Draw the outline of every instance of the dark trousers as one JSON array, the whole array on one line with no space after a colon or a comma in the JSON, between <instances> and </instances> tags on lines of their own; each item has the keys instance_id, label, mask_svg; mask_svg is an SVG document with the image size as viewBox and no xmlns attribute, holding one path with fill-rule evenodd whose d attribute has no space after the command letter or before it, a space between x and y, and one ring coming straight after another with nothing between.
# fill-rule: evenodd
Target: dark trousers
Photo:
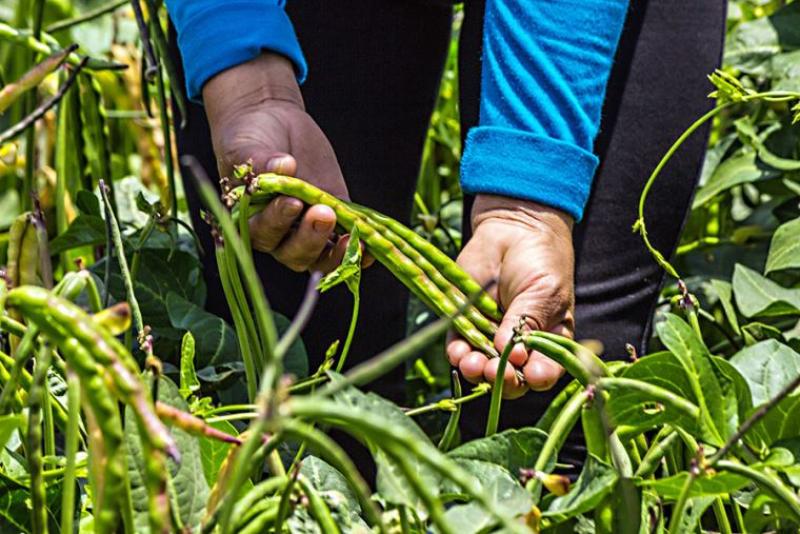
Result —
<instances>
[{"instance_id":1,"label":"dark trousers","mask_svg":"<svg viewBox=\"0 0 800 534\"><path fill-rule=\"evenodd\" d=\"M706 75L719 66L725 27L725 0L632 0L607 92L600 133L594 146L601 162L583 221L575 228L576 270L576 338L601 340L608 358L625 358L625 342L644 350L650 331L650 320L664 276L630 228L637 217L638 198L647 176L677 136L712 105ZM305 0L287 3L311 72L302 89L307 109L328 136L336 152L353 199L401 220L408 220L426 130L435 99L450 36L451 6L431 0ZM651 239L659 249L669 254L676 246L701 166L707 135L705 128L688 141L670 164L651 193L646 215ZM349 363L365 360L405 336L407 291L382 267L365 270L362 281L362 309ZM467 0L460 46L460 102L463 131L476 124L479 107L481 38L484 0ZM343 287L323 296L304 338L315 369L329 344L346 333L352 299ZM308 277L281 267L268 256L258 254L257 261L272 307L291 318L297 307ZM192 105L187 128L178 133L179 152L197 156L211 177L217 173L203 107ZM501 426L532 425L553 398L559 387L548 393L533 393L503 406ZM208 255L206 273L210 310L223 316L228 315L212 256ZM482 435L487 404L474 403L466 407L462 418L465 437ZM393 399L402 399L403 369L398 369L373 386ZM206 250L212 250L210 237L199 220L200 203L190 183L186 182L189 205ZM582 454L575 442L564 451L563 461L581 461Z\"/></svg>"}]
</instances>

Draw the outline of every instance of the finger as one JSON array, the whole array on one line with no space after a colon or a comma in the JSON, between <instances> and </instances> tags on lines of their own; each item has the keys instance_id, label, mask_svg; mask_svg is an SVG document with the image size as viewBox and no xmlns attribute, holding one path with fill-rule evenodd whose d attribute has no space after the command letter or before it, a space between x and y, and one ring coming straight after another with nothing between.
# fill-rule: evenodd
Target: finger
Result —
<instances>
[{"instance_id":1,"label":"finger","mask_svg":"<svg viewBox=\"0 0 800 534\"><path fill-rule=\"evenodd\" d=\"M514 325L510 326L511 321L507 321L506 317L510 314L507 313L502 322L494 338L494 344L498 351L502 353L507 345L511 340L514 335L514 329L518 323L518 318ZM517 342L512 349L508 361L513 365L519 367L524 365L528 358L528 352L523 344Z\"/></svg>"},{"instance_id":2,"label":"finger","mask_svg":"<svg viewBox=\"0 0 800 534\"><path fill-rule=\"evenodd\" d=\"M294 176L297 172L298 165L296 159L292 156L288 154L276 154L267 161L264 168L265 172L270 172L283 175Z\"/></svg>"},{"instance_id":3,"label":"finger","mask_svg":"<svg viewBox=\"0 0 800 534\"><path fill-rule=\"evenodd\" d=\"M474 384L478 383L483 379L484 373L484 368L487 362L487 359L485 355L481 353L473 351L461 358L459 365L459 369L463 377L468 381Z\"/></svg>"},{"instance_id":4,"label":"finger","mask_svg":"<svg viewBox=\"0 0 800 534\"><path fill-rule=\"evenodd\" d=\"M449 362L454 367L458 367L463 357L470 353L472 349L466 341L460 338L454 338L447 343L446 351Z\"/></svg>"},{"instance_id":5,"label":"finger","mask_svg":"<svg viewBox=\"0 0 800 534\"><path fill-rule=\"evenodd\" d=\"M264 252L272 252L284 238L289 231L292 225L303 209L303 203L296 198L281 196L272 200L265 209L250 218L249 223L252 245L257 250Z\"/></svg>"},{"instance_id":6,"label":"finger","mask_svg":"<svg viewBox=\"0 0 800 534\"><path fill-rule=\"evenodd\" d=\"M529 388L534 391L544 391L552 388L564 373L564 368L557 363L536 351L532 351L528 360L523 369L523 374Z\"/></svg>"},{"instance_id":7,"label":"finger","mask_svg":"<svg viewBox=\"0 0 800 534\"><path fill-rule=\"evenodd\" d=\"M516 368L512 365L506 364L503 376L503 397L509 399L517 398L525 394L528 388L526 384L520 382L516 375ZM486 364L484 368L484 379L493 385L496 379L500 361L500 358L492 358Z\"/></svg>"},{"instance_id":8,"label":"finger","mask_svg":"<svg viewBox=\"0 0 800 534\"><path fill-rule=\"evenodd\" d=\"M336 225L336 215L330 207L323 205L316 205L310 207L303 216L297 230L288 236L280 246L273 251L275 258L291 269L300 272L306 270L315 263L327 245L329 237Z\"/></svg>"}]
</instances>

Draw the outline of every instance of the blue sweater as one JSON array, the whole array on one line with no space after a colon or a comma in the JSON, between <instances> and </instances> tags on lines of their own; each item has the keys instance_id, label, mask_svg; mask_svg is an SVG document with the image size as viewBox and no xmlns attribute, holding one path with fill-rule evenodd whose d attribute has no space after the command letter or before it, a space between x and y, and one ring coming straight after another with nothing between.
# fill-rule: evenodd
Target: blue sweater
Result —
<instances>
[{"instance_id":1,"label":"blue sweater","mask_svg":"<svg viewBox=\"0 0 800 534\"><path fill-rule=\"evenodd\" d=\"M495 194L536 201L561 209L580 221L598 162L591 149L598 130L605 89L629 0L487 0L484 30L480 123L468 133L460 175L464 192ZM285 0L167 0L167 5L176 29L185 67L189 97L199 99L203 84L216 73L256 57L263 49L281 53L294 62L300 83L307 77L307 67L289 18L283 8Z\"/></svg>"}]
</instances>

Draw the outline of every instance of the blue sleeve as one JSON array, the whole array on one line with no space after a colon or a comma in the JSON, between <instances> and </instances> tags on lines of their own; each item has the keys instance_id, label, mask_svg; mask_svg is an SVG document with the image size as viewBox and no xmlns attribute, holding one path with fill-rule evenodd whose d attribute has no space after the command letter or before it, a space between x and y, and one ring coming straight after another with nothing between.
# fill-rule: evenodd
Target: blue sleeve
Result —
<instances>
[{"instance_id":1,"label":"blue sleeve","mask_svg":"<svg viewBox=\"0 0 800 534\"><path fill-rule=\"evenodd\" d=\"M283 54L293 62L300 82L304 81L307 71L307 66L291 23L284 10L285 0L167 0L168 11L178 33L178 44L183 60L188 96L194 100L199 100L204 83L219 72L257 57L264 49Z\"/></svg>"},{"instance_id":2,"label":"blue sleeve","mask_svg":"<svg viewBox=\"0 0 800 534\"><path fill-rule=\"evenodd\" d=\"M563 210L580 221L599 159L591 152L598 129L605 89L627 9L628 0L488 0L485 13L480 114L479 124L468 133L461 169L463 190L470 194L487 193L535 201Z\"/></svg>"}]
</instances>

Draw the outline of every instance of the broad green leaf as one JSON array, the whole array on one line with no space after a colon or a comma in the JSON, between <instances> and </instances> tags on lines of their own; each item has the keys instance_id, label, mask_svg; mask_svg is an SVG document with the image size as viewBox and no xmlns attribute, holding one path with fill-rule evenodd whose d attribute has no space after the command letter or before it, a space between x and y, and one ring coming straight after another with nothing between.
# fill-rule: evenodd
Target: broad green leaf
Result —
<instances>
[{"instance_id":1,"label":"broad green leaf","mask_svg":"<svg viewBox=\"0 0 800 534\"><path fill-rule=\"evenodd\" d=\"M188 300L176 293L171 292L166 295L166 305L171 325L175 328L191 333L195 341L194 357L195 361L194 365L201 368L226 362L239 360L239 353L235 331L222 319L206 311L201 307ZM183 372L183 354L181 360L181 369Z\"/></svg>"},{"instance_id":2,"label":"broad green leaf","mask_svg":"<svg viewBox=\"0 0 800 534\"><path fill-rule=\"evenodd\" d=\"M750 483L749 479L729 472L719 472L711 474L705 474L698 477L693 481L689 494L690 497L714 496L728 494L744 487ZM668 501L673 501L677 500L689 475L685 471L672 476L660 479L644 479L638 482L640 486L654 491L664 499Z\"/></svg>"},{"instance_id":3,"label":"broad green leaf","mask_svg":"<svg viewBox=\"0 0 800 534\"><path fill-rule=\"evenodd\" d=\"M553 524L562 522L577 515L585 513L597 507L603 499L615 489L618 478L617 473L612 466L605 463L593 455L589 455L578 479L566 495L554 499L543 513L544 517L550 518Z\"/></svg>"},{"instance_id":4,"label":"broad green leaf","mask_svg":"<svg viewBox=\"0 0 800 534\"><path fill-rule=\"evenodd\" d=\"M530 511L533 504L533 500L530 494L510 475L506 469L496 464L474 459L460 458L456 461L474 477L475 485L483 489L489 496L494 510L508 517L515 517ZM484 508L477 503L473 502L466 504L454 506L447 510L444 518L456 533L463 534L471 534L485 531L495 523L493 519Z\"/></svg>"},{"instance_id":5,"label":"broad green leaf","mask_svg":"<svg viewBox=\"0 0 800 534\"><path fill-rule=\"evenodd\" d=\"M718 166L706 184L697 191L692 208L696 209L702 206L720 194L738 185L779 177L781 173L774 169L757 165L756 152L748 151L731 157Z\"/></svg>"},{"instance_id":6,"label":"broad green leaf","mask_svg":"<svg viewBox=\"0 0 800 534\"><path fill-rule=\"evenodd\" d=\"M714 356L712 358L723 393L723 405L725 416L722 427L726 438L736 432L753 406L752 395L747 381L737 369L727 360L721 357Z\"/></svg>"},{"instance_id":7,"label":"broad green leaf","mask_svg":"<svg viewBox=\"0 0 800 534\"><path fill-rule=\"evenodd\" d=\"M661 341L680 362L685 371L695 402L701 410L701 427L704 431L704 438L716 445L721 445L726 418L726 401L723 397L723 388L709 352L704 343L687 323L674 314L666 314L666 319L656 327Z\"/></svg>"},{"instance_id":8,"label":"broad green leaf","mask_svg":"<svg viewBox=\"0 0 800 534\"><path fill-rule=\"evenodd\" d=\"M209 485L204 474L200 439L191 435L176 427L171 427L170 431L174 437L181 454L182 461L178 466L171 460L167 460L169 474L171 478L170 491L174 491L174 499L178 506L181 519L185 525L193 530L198 526L204 514L209 495ZM125 411L125 442L134 511L134 519L137 531L145 532L149 530L147 493L144 484L144 460L139 431L133 411L128 407ZM188 406L181 396L177 386L165 376L160 376L159 381L159 400L181 410L188 412Z\"/></svg>"},{"instance_id":9,"label":"broad green leaf","mask_svg":"<svg viewBox=\"0 0 800 534\"><path fill-rule=\"evenodd\" d=\"M105 223L101 217L93 215L88 215L80 214L74 219L65 232L57 236L50 241L50 252L54 255L79 247L88 245L94 246L106 243Z\"/></svg>"},{"instance_id":10,"label":"broad green leaf","mask_svg":"<svg viewBox=\"0 0 800 534\"><path fill-rule=\"evenodd\" d=\"M800 218L797 218L781 225L773 234L765 269L765 274L785 269L796 268L800 268Z\"/></svg>"},{"instance_id":11,"label":"broad green leaf","mask_svg":"<svg viewBox=\"0 0 800 534\"><path fill-rule=\"evenodd\" d=\"M86 190L79 190L76 195L76 206L83 215L102 217L102 212L98 196L93 192Z\"/></svg>"},{"instance_id":12,"label":"broad green leaf","mask_svg":"<svg viewBox=\"0 0 800 534\"><path fill-rule=\"evenodd\" d=\"M373 393L364 393L352 387L335 394L334 400L341 405L343 410L355 407L369 412L375 416L382 418L387 426L402 430L415 440L423 441L434 447L429 438L416 423L397 406L389 401ZM419 510L423 509L421 502L392 458L383 451L381 443L366 441L375 459L377 467L376 487L381 497L392 504L399 504L413 507ZM435 494L439 486L439 476L425 464L412 459L412 467L422 482ZM358 429L352 429L357 433Z\"/></svg>"},{"instance_id":13,"label":"broad green leaf","mask_svg":"<svg viewBox=\"0 0 800 534\"><path fill-rule=\"evenodd\" d=\"M710 288L718 298L719 302L723 309L726 318L729 324L735 333L739 333L740 327L733 301L733 292L731 283L723 280L715 279L710 281Z\"/></svg>"},{"instance_id":14,"label":"broad green leaf","mask_svg":"<svg viewBox=\"0 0 800 534\"><path fill-rule=\"evenodd\" d=\"M360 516L361 508L356 496L352 491L345 477L328 463L315 456L307 456L301 461L300 474L306 477L310 483L327 503L338 526L344 530L355 529L365 534L370 531Z\"/></svg>"},{"instance_id":15,"label":"broad green leaf","mask_svg":"<svg viewBox=\"0 0 800 534\"><path fill-rule=\"evenodd\" d=\"M735 299L738 308L745 317L763 316L765 317L787 315L800 315L800 289L787 289L761 275L757 272L738 263L735 268L732 281Z\"/></svg>"},{"instance_id":16,"label":"broad green leaf","mask_svg":"<svg viewBox=\"0 0 800 534\"><path fill-rule=\"evenodd\" d=\"M183 398L186 399L193 393L199 389L200 384L196 374L194 362L195 356L195 339L191 332L187 331L184 335L181 346L180 373L180 385L179 390Z\"/></svg>"},{"instance_id":17,"label":"broad green leaf","mask_svg":"<svg viewBox=\"0 0 800 534\"><path fill-rule=\"evenodd\" d=\"M788 527L791 523L789 518L793 515L783 502L777 499L765 491L759 490L754 496L744 515L744 522L745 532L765 532L763 531L771 532L775 529L767 529L767 527L779 520L782 526L785 522L787 525L785 531L790 532L798 531L796 523L793 530Z\"/></svg>"},{"instance_id":18,"label":"broad green leaf","mask_svg":"<svg viewBox=\"0 0 800 534\"><path fill-rule=\"evenodd\" d=\"M28 488L1 473L0 474L0 531L30 533L31 512L30 496Z\"/></svg>"},{"instance_id":19,"label":"broad green leaf","mask_svg":"<svg viewBox=\"0 0 800 534\"><path fill-rule=\"evenodd\" d=\"M206 480L210 488L215 483L223 462L228 454L232 445L218 440L205 437L199 439L200 452L203 471ZM207 424L216 429L235 436L239 434L238 430L229 422L225 421L219 421ZM253 485L248 479L247 485Z\"/></svg>"},{"instance_id":20,"label":"broad green leaf","mask_svg":"<svg viewBox=\"0 0 800 534\"><path fill-rule=\"evenodd\" d=\"M687 503L683 515L678 523L677 532L696 532L703 516L716 498L711 496L691 497Z\"/></svg>"},{"instance_id":21,"label":"broad green leaf","mask_svg":"<svg viewBox=\"0 0 800 534\"><path fill-rule=\"evenodd\" d=\"M732 30L726 38L724 64L747 73L762 76L769 74L769 60L783 50L791 50L800 48L800 36L797 31L800 26L800 10L796 4L789 4L778 11L770 17L760 17L741 23Z\"/></svg>"},{"instance_id":22,"label":"broad green leaf","mask_svg":"<svg viewBox=\"0 0 800 534\"><path fill-rule=\"evenodd\" d=\"M780 401L745 434L745 440L757 448L764 446L770 446L777 441L800 437L800 402L800 394L795 394ZM753 411L758 410L760 406L756 406Z\"/></svg>"},{"instance_id":23,"label":"broad green leaf","mask_svg":"<svg viewBox=\"0 0 800 534\"><path fill-rule=\"evenodd\" d=\"M283 369L284 373L290 374L298 378L304 378L308 376L309 372L309 359L305 345L299 335L289 348L286 353L283 360ZM273 312L273 317L279 336L284 334L290 325L290 320L279 313Z\"/></svg>"},{"instance_id":24,"label":"broad green leaf","mask_svg":"<svg viewBox=\"0 0 800 534\"><path fill-rule=\"evenodd\" d=\"M10 414L6 415L0 416L0 450L5 447L14 431L19 428L23 421L23 418L21 414Z\"/></svg>"},{"instance_id":25,"label":"broad green leaf","mask_svg":"<svg viewBox=\"0 0 800 534\"><path fill-rule=\"evenodd\" d=\"M762 404L776 395L779 391L800 374L800 355L789 347L775 340L770 339L745 348L731 357L730 362L740 373L747 382L752 396L752 404L757 406Z\"/></svg>"},{"instance_id":26,"label":"broad green leaf","mask_svg":"<svg viewBox=\"0 0 800 534\"><path fill-rule=\"evenodd\" d=\"M518 429L511 429L486 437L468 442L450 451L447 456L458 460L465 459L478 460L502 466L510 473L516 476L521 468L530 468L534 465L547 438L547 433L539 429L528 427ZM550 470L554 466L550 466L545 470Z\"/></svg>"}]
</instances>

